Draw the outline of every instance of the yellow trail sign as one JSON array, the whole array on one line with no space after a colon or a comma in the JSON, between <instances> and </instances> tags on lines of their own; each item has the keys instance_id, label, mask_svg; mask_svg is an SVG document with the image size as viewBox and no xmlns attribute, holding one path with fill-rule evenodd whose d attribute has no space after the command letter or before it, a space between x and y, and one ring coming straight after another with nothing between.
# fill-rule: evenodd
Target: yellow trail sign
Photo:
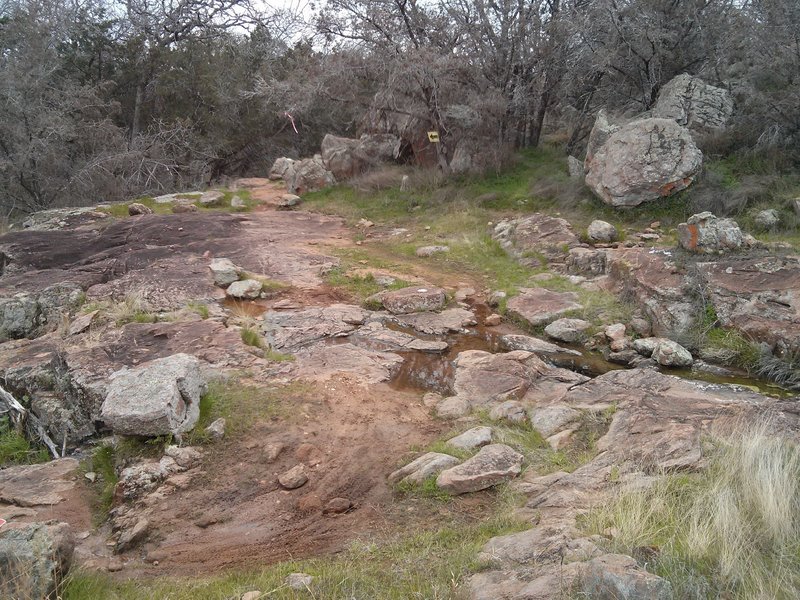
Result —
<instances>
[{"instance_id":1,"label":"yellow trail sign","mask_svg":"<svg viewBox=\"0 0 800 600\"><path fill-rule=\"evenodd\" d=\"M439 143L439 132L437 131L428 131L427 133L429 141L429 142L434 143Z\"/></svg>"}]
</instances>

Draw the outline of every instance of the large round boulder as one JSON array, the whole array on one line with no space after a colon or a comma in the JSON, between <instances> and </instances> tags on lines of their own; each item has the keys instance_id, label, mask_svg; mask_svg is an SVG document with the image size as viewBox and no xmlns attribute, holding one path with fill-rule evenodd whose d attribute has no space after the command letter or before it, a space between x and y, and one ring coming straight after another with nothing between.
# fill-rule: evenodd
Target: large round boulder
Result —
<instances>
[{"instance_id":1,"label":"large round boulder","mask_svg":"<svg viewBox=\"0 0 800 600\"><path fill-rule=\"evenodd\" d=\"M599 149L586 159L586 183L604 203L617 207L628 207L670 196L686 188L692 183L702 164L702 154L693 141L689 131L670 119L648 118L630 122L616 130Z\"/></svg>"}]
</instances>

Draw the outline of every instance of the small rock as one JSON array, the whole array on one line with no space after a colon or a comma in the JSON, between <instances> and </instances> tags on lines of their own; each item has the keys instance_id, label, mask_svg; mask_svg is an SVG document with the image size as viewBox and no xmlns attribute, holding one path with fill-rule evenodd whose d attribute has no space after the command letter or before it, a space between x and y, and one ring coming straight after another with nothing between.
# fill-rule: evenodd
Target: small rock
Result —
<instances>
[{"instance_id":1,"label":"small rock","mask_svg":"<svg viewBox=\"0 0 800 600\"><path fill-rule=\"evenodd\" d=\"M767 209L759 212L754 219L754 224L759 228L765 230L770 230L778 226L780 222L780 213L775 209Z\"/></svg>"},{"instance_id":2,"label":"small rock","mask_svg":"<svg viewBox=\"0 0 800 600\"><path fill-rule=\"evenodd\" d=\"M488 301L489 305L495 307L499 305L503 300L507 298L507 293L503 291L495 291L490 294Z\"/></svg>"},{"instance_id":3,"label":"small rock","mask_svg":"<svg viewBox=\"0 0 800 600\"><path fill-rule=\"evenodd\" d=\"M561 405L552 405L534 409L531 414L531 424L543 437L548 438L564 429L569 424L577 420L580 416L580 412L567 406Z\"/></svg>"},{"instance_id":4,"label":"small rock","mask_svg":"<svg viewBox=\"0 0 800 600\"><path fill-rule=\"evenodd\" d=\"M284 208L290 208L298 205L301 201L301 197L294 194L284 194L281 198L279 203L279 207Z\"/></svg>"},{"instance_id":5,"label":"small rock","mask_svg":"<svg viewBox=\"0 0 800 600\"><path fill-rule=\"evenodd\" d=\"M89 329L93 321L99 312L100 311L96 310L76 318L70 325L68 332L69 336L77 335Z\"/></svg>"},{"instance_id":6,"label":"small rock","mask_svg":"<svg viewBox=\"0 0 800 600\"><path fill-rule=\"evenodd\" d=\"M222 287L226 287L239 280L239 269L232 261L227 258L216 258L210 262L209 269L211 270L215 285Z\"/></svg>"},{"instance_id":7,"label":"small rock","mask_svg":"<svg viewBox=\"0 0 800 600\"><path fill-rule=\"evenodd\" d=\"M237 195L232 197L230 201L230 207L235 210L239 210L245 208L246 208L246 204L244 200Z\"/></svg>"},{"instance_id":8,"label":"small rock","mask_svg":"<svg viewBox=\"0 0 800 600\"><path fill-rule=\"evenodd\" d=\"M84 476L86 479L92 483L96 482L97 477L97 473L92 471L85 473Z\"/></svg>"},{"instance_id":9,"label":"small rock","mask_svg":"<svg viewBox=\"0 0 800 600\"><path fill-rule=\"evenodd\" d=\"M264 449L264 457L267 462L274 462L285 448L285 444L281 443L275 443L267 445Z\"/></svg>"},{"instance_id":10,"label":"small rock","mask_svg":"<svg viewBox=\"0 0 800 600\"><path fill-rule=\"evenodd\" d=\"M488 315L484 320L484 325L490 327L497 326L502 323L502 316L496 313Z\"/></svg>"},{"instance_id":11,"label":"small rock","mask_svg":"<svg viewBox=\"0 0 800 600\"><path fill-rule=\"evenodd\" d=\"M212 439L217 440L221 440L225 434L225 430L226 422L225 418L218 418L207 427L206 427L205 431Z\"/></svg>"},{"instance_id":12,"label":"small rock","mask_svg":"<svg viewBox=\"0 0 800 600\"><path fill-rule=\"evenodd\" d=\"M348 498L336 497L327 502L323 510L323 514L339 514L344 513L351 509L352 503Z\"/></svg>"},{"instance_id":13,"label":"small rock","mask_svg":"<svg viewBox=\"0 0 800 600\"><path fill-rule=\"evenodd\" d=\"M145 205L143 204L134 202L128 205L128 214L131 216L137 216L142 215L153 214L153 210Z\"/></svg>"},{"instance_id":14,"label":"small rock","mask_svg":"<svg viewBox=\"0 0 800 600\"><path fill-rule=\"evenodd\" d=\"M698 253L719 253L739 249L744 242L742 233L737 223L731 219L721 219L709 212L702 212L691 216L686 223L679 224L677 229L680 246L688 251Z\"/></svg>"},{"instance_id":15,"label":"small rock","mask_svg":"<svg viewBox=\"0 0 800 600\"><path fill-rule=\"evenodd\" d=\"M306 474L304 465L301 464L294 467L281 475L278 479L281 486L289 490L298 488L304 485L308 481L308 477Z\"/></svg>"},{"instance_id":16,"label":"small rock","mask_svg":"<svg viewBox=\"0 0 800 600\"><path fill-rule=\"evenodd\" d=\"M257 590L251 591L245 593L241 596L241 600L260 600L262 597L262 592Z\"/></svg>"},{"instance_id":17,"label":"small rock","mask_svg":"<svg viewBox=\"0 0 800 600\"><path fill-rule=\"evenodd\" d=\"M304 573L291 573L286 577L285 582L288 587L295 590L304 590L309 589L313 581L313 577Z\"/></svg>"},{"instance_id":18,"label":"small rock","mask_svg":"<svg viewBox=\"0 0 800 600\"><path fill-rule=\"evenodd\" d=\"M643 338L634 340L632 345L634 350L635 350L640 354L647 357L651 356L656 348L663 339L663 338L650 337L648 338Z\"/></svg>"},{"instance_id":19,"label":"small rock","mask_svg":"<svg viewBox=\"0 0 800 600\"><path fill-rule=\"evenodd\" d=\"M591 327L590 323L581 319L563 318L554 321L545 327L545 333L550 337L557 340L569 343L581 342L586 336L585 331Z\"/></svg>"},{"instance_id":20,"label":"small rock","mask_svg":"<svg viewBox=\"0 0 800 600\"><path fill-rule=\"evenodd\" d=\"M419 257L429 257L435 254L444 253L448 253L450 249L448 246L440 245L435 245L433 246L427 246L421 247L416 250L416 255Z\"/></svg>"},{"instance_id":21,"label":"small rock","mask_svg":"<svg viewBox=\"0 0 800 600\"><path fill-rule=\"evenodd\" d=\"M174 205L171 210L173 214L180 214L184 213L197 212L198 208L196 205L188 203L180 203Z\"/></svg>"},{"instance_id":22,"label":"small rock","mask_svg":"<svg viewBox=\"0 0 800 600\"><path fill-rule=\"evenodd\" d=\"M693 359L691 353L682 346L671 340L662 340L654 350L651 357L663 366L678 367L686 367L691 366Z\"/></svg>"},{"instance_id":23,"label":"small rock","mask_svg":"<svg viewBox=\"0 0 800 600\"><path fill-rule=\"evenodd\" d=\"M447 444L460 449L469 450L481 447L491 443L492 439L492 428L484 426L479 426L468 430L461 434L446 441Z\"/></svg>"},{"instance_id":24,"label":"small rock","mask_svg":"<svg viewBox=\"0 0 800 600\"><path fill-rule=\"evenodd\" d=\"M117 557L113 557L115 558L110 559L106 565L106 570L109 572L118 572L124 570L124 565L123 560Z\"/></svg>"},{"instance_id":25,"label":"small rock","mask_svg":"<svg viewBox=\"0 0 800 600\"><path fill-rule=\"evenodd\" d=\"M438 404L436 406L436 415L442 418L449 418L453 419L462 417L469 413L471 408L468 400L458 396L454 396L443 400Z\"/></svg>"},{"instance_id":26,"label":"small rock","mask_svg":"<svg viewBox=\"0 0 800 600\"><path fill-rule=\"evenodd\" d=\"M409 483L420 484L429 478L437 475L444 470L459 464L460 460L448 454L429 452L419 457L407 465L391 473L388 478L388 481L393 484L402 482Z\"/></svg>"},{"instance_id":27,"label":"small rock","mask_svg":"<svg viewBox=\"0 0 800 600\"><path fill-rule=\"evenodd\" d=\"M361 219L360 219L357 225L360 227L365 228L370 228L374 226L373 222L363 218Z\"/></svg>"},{"instance_id":28,"label":"small rock","mask_svg":"<svg viewBox=\"0 0 800 600\"><path fill-rule=\"evenodd\" d=\"M626 331L625 325L620 323L609 325L604 329L604 333L607 338L612 341L624 340Z\"/></svg>"},{"instance_id":29,"label":"small rock","mask_svg":"<svg viewBox=\"0 0 800 600\"><path fill-rule=\"evenodd\" d=\"M146 535L149 528L149 521L145 518L140 518L132 528L123 531L118 540L115 549L116 552L121 552L141 541Z\"/></svg>"},{"instance_id":30,"label":"small rock","mask_svg":"<svg viewBox=\"0 0 800 600\"><path fill-rule=\"evenodd\" d=\"M673 594L671 584L666 580L642 569L633 558L625 555L608 554L593 559L586 564L582 582L582 591L588 597L599 600L618 600L622 599L639 600L672 600Z\"/></svg>"},{"instance_id":31,"label":"small rock","mask_svg":"<svg viewBox=\"0 0 800 600\"><path fill-rule=\"evenodd\" d=\"M216 514L206 514L197 519L194 523L197 527L204 529L210 526L219 522L219 516Z\"/></svg>"},{"instance_id":32,"label":"small rock","mask_svg":"<svg viewBox=\"0 0 800 600\"><path fill-rule=\"evenodd\" d=\"M262 283L259 281L251 279L246 279L244 280L236 281L230 284L226 291L227 295L234 298L257 299L262 291Z\"/></svg>"},{"instance_id":33,"label":"small rock","mask_svg":"<svg viewBox=\"0 0 800 600\"><path fill-rule=\"evenodd\" d=\"M650 323L646 320L642 318L633 318L630 322L630 326L633 331L637 334L644 337L649 337L651 333L651 328Z\"/></svg>"},{"instance_id":34,"label":"small rock","mask_svg":"<svg viewBox=\"0 0 800 600\"><path fill-rule=\"evenodd\" d=\"M453 297L458 302L464 302L469 298L475 295L475 290L470 287L463 287L458 289L457 289Z\"/></svg>"},{"instance_id":35,"label":"small rock","mask_svg":"<svg viewBox=\"0 0 800 600\"><path fill-rule=\"evenodd\" d=\"M589 226L587 230L587 235L590 240L605 243L609 243L615 241L618 237L618 232L615 226L602 220L594 220Z\"/></svg>"},{"instance_id":36,"label":"small rock","mask_svg":"<svg viewBox=\"0 0 800 600\"><path fill-rule=\"evenodd\" d=\"M503 420L507 420L512 422L519 423L526 421L528 417L527 413L524 407L519 401L511 400L507 400L495 406L490 410L489 415L490 419L497 421Z\"/></svg>"},{"instance_id":37,"label":"small rock","mask_svg":"<svg viewBox=\"0 0 800 600\"><path fill-rule=\"evenodd\" d=\"M491 444L484 447L474 456L461 464L441 472L437 478L437 486L452 494L462 494L482 490L518 476L521 471L523 456L504 444Z\"/></svg>"}]
</instances>

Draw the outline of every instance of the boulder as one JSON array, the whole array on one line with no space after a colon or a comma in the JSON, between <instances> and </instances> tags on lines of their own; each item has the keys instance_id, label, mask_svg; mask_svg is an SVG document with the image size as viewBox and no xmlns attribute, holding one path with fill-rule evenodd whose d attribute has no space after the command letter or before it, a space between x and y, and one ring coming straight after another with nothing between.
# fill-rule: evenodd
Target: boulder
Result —
<instances>
[{"instance_id":1,"label":"boulder","mask_svg":"<svg viewBox=\"0 0 800 600\"><path fill-rule=\"evenodd\" d=\"M73 458L61 458L43 464L11 466L0 469L0 502L13 504L24 507L55 505L66 499L65 494L75 486L76 475L80 466L79 461Z\"/></svg>"},{"instance_id":2,"label":"boulder","mask_svg":"<svg viewBox=\"0 0 800 600\"><path fill-rule=\"evenodd\" d=\"M262 291L263 285L260 281L252 279L236 280L228 286L225 293L230 297L238 299L255 299L259 297Z\"/></svg>"},{"instance_id":3,"label":"boulder","mask_svg":"<svg viewBox=\"0 0 800 600\"><path fill-rule=\"evenodd\" d=\"M660 365L672 367L687 367L692 365L693 361L691 353L679 344L673 341L664 339L655 348L652 353L652 358L657 361Z\"/></svg>"},{"instance_id":4,"label":"boulder","mask_svg":"<svg viewBox=\"0 0 800 600\"><path fill-rule=\"evenodd\" d=\"M307 158L294 163L290 179L286 180L288 191L293 194L301 195L307 192L319 190L334 184L335 180L334 176L325 166L322 160L318 155L312 158Z\"/></svg>"},{"instance_id":5,"label":"boulder","mask_svg":"<svg viewBox=\"0 0 800 600\"><path fill-rule=\"evenodd\" d=\"M754 224L759 228L763 230L771 230L778 226L780 222L780 213L775 209L766 209L757 213L754 219Z\"/></svg>"},{"instance_id":6,"label":"boulder","mask_svg":"<svg viewBox=\"0 0 800 600\"><path fill-rule=\"evenodd\" d=\"M453 397L447 398L437 404L435 410L438 417L443 418L456 419L467 415L471 409L471 405L468 399L454 395Z\"/></svg>"},{"instance_id":7,"label":"boulder","mask_svg":"<svg viewBox=\"0 0 800 600\"><path fill-rule=\"evenodd\" d=\"M32 336L37 329L39 324L38 320L39 310L36 298L30 294L24 293L19 293L11 297L0 299L0 342L5 338L21 338Z\"/></svg>"},{"instance_id":8,"label":"boulder","mask_svg":"<svg viewBox=\"0 0 800 600\"><path fill-rule=\"evenodd\" d=\"M125 368L112 374L109 380L108 391L101 408L100 419L117 434L144 436L155 436L180 433L192 430L198 418L200 398L205 390L205 383L200 372L200 361L195 357L185 354L176 354L171 356L150 361L132 369Z\"/></svg>"},{"instance_id":9,"label":"boulder","mask_svg":"<svg viewBox=\"0 0 800 600\"><path fill-rule=\"evenodd\" d=\"M397 290L380 292L379 295L380 300L385 308L394 314L405 314L423 311L434 311L443 308L446 302L446 295L443 289L435 287L418 287L412 286Z\"/></svg>"},{"instance_id":10,"label":"boulder","mask_svg":"<svg viewBox=\"0 0 800 600\"><path fill-rule=\"evenodd\" d=\"M511 479L519 475L524 457L510 447L503 444L491 444L484 447L474 456L459 465L441 472L436 481L438 487L450 493L455 495L482 490Z\"/></svg>"},{"instance_id":11,"label":"boulder","mask_svg":"<svg viewBox=\"0 0 800 600\"><path fill-rule=\"evenodd\" d=\"M334 497L326 503L323 509L323 514L341 514L347 512L353 507L353 503L348 498L338 497Z\"/></svg>"},{"instance_id":12,"label":"boulder","mask_svg":"<svg viewBox=\"0 0 800 600\"><path fill-rule=\"evenodd\" d=\"M606 273L607 253L603 250L579 247L570 249L566 263L569 273L590 277L594 277L602 275Z\"/></svg>"},{"instance_id":13,"label":"boulder","mask_svg":"<svg viewBox=\"0 0 800 600\"><path fill-rule=\"evenodd\" d=\"M205 433L209 435L212 439L216 440L220 440L225 436L226 419L221 417L215 420L209 425L205 429Z\"/></svg>"},{"instance_id":14,"label":"boulder","mask_svg":"<svg viewBox=\"0 0 800 600\"><path fill-rule=\"evenodd\" d=\"M534 327L547 324L566 313L584 308L579 304L577 294L573 292L556 292L541 288L520 288L518 295L508 300L507 305L508 314L524 321Z\"/></svg>"},{"instance_id":15,"label":"boulder","mask_svg":"<svg viewBox=\"0 0 800 600\"><path fill-rule=\"evenodd\" d=\"M490 444L492 440L492 428L484 426L480 426L469 429L461 434L447 440L446 444L462 450L472 450Z\"/></svg>"},{"instance_id":16,"label":"boulder","mask_svg":"<svg viewBox=\"0 0 800 600\"><path fill-rule=\"evenodd\" d=\"M216 286L225 287L239 280L240 269L228 258L217 258L212 260L209 266Z\"/></svg>"},{"instance_id":17,"label":"boulder","mask_svg":"<svg viewBox=\"0 0 800 600\"><path fill-rule=\"evenodd\" d=\"M597 114L587 143L586 156L584 163L584 173L586 173L587 166L594 156L615 132L619 130L619 125L610 122L607 114L604 109L600 109Z\"/></svg>"},{"instance_id":18,"label":"boulder","mask_svg":"<svg viewBox=\"0 0 800 600\"><path fill-rule=\"evenodd\" d=\"M589 239L596 242L609 243L615 241L618 236L618 232L615 226L605 221L599 220L592 221L587 229L587 235Z\"/></svg>"},{"instance_id":19,"label":"boulder","mask_svg":"<svg viewBox=\"0 0 800 600\"><path fill-rule=\"evenodd\" d=\"M580 418L580 412L565 405L551 405L534 409L531 413L531 424L544 438L548 438L566 428L566 426L574 422Z\"/></svg>"},{"instance_id":20,"label":"boulder","mask_svg":"<svg viewBox=\"0 0 800 600\"><path fill-rule=\"evenodd\" d=\"M224 197L224 193L220 191L216 190L210 190L205 192L199 197L198 202L201 206L210 207L217 206Z\"/></svg>"},{"instance_id":21,"label":"boulder","mask_svg":"<svg viewBox=\"0 0 800 600\"><path fill-rule=\"evenodd\" d=\"M419 312L395 317L394 321L401 325L411 328L421 333L431 335L443 335L448 333L461 331L466 327L473 326L477 324L474 314L469 310L460 307L447 309L439 313L429 312Z\"/></svg>"},{"instance_id":22,"label":"boulder","mask_svg":"<svg viewBox=\"0 0 800 600\"><path fill-rule=\"evenodd\" d=\"M672 195L686 188L692 183L702 164L702 154L695 144L688 130L678 125L674 120L653 118L648 118L631 122L619 128L608 139L586 162L586 183L603 202L615 207L636 206L644 202L658 200Z\"/></svg>"},{"instance_id":23,"label":"boulder","mask_svg":"<svg viewBox=\"0 0 800 600\"><path fill-rule=\"evenodd\" d=\"M657 101L652 110L652 116L660 118L673 119L680 125L694 129L714 129L719 130L724 129L733 112L734 105L732 96L727 90L707 84L700 79L684 73L675 77L662 87L659 93Z\"/></svg>"},{"instance_id":24,"label":"boulder","mask_svg":"<svg viewBox=\"0 0 800 600\"><path fill-rule=\"evenodd\" d=\"M337 181L344 181L380 164L394 161L399 155L401 141L399 137L389 134L363 134L360 139L345 138L327 134L323 139L321 146L321 157L326 168L332 172Z\"/></svg>"},{"instance_id":25,"label":"boulder","mask_svg":"<svg viewBox=\"0 0 800 600\"><path fill-rule=\"evenodd\" d=\"M436 476L444 470L457 465L461 462L456 458L448 454L429 452L419 457L407 465L395 471L389 475L388 480L391 484L402 483L421 484L426 480L432 477Z\"/></svg>"},{"instance_id":26,"label":"boulder","mask_svg":"<svg viewBox=\"0 0 800 600\"><path fill-rule=\"evenodd\" d=\"M673 594L671 584L666 580L648 572L639 566L637 562L630 556L615 554L607 554L593 559L587 563L583 575L581 585L582 591L586 596L595 600L672 600Z\"/></svg>"},{"instance_id":27,"label":"boulder","mask_svg":"<svg viewBox=\"0 0 800 600\"><path fill-rule=\"evenodd\" d=\"M12 599L48 599L56 597L57 590L70 568L75 545L74 537L68 524L50 521L33 523L0 529L0 597Z\"/></svg>"},{"instance_id":28,"label":"boulder","mask_svg":"<svg viewBox=\"0 0 800 600\"><path fill-rule=\"evenodd\" d=\"M128 214L131 216L135 216L153 214L153 210L142 203L137 203L135 202L128 205Z\"/></svg>"},{"instance_id":29,"label":"boulder","mask_svg":"<svg viewBox=\"0 0 800 600\"><path fill-rule=\"evenodd\" d=\"M517 334L506 334L501 337L501 341L505 347L511 350L521 350L547 356L547 355L564 354L575 356L581 356L580 352L569 348L565 348L552 343L529 336Z\"/></svg>"},{"instance_id":30,"label":"boulder","mask_svg":"<svg viewBox=\"0 0 800 600\"><path fill-rule=\"evenodd\" d=\"M591 327L591 323L580 319L566 318L562 318L554 321L545 327L544 331L550 337L557 340L569 343L575 343L580 342L585 339L587 330Z\"/></svg>"},{"instance_id":31,"label":"boulder","mask_svg":"<svg viewBox=\"0 0 800 600\"><path fill-rule=\"evenodd\" d=\"M489 418L495 421L506 420L517 423L525 422L528 418L525 408L521 402L514 400L507 400L492 407L489 413Z\"/></svg>"},{"instance_id":32,"label":"boulder","mask_svg":"<svg viewBox=\"0 0 800 600\"><path fill-rule=\"evenodd\" d=\"M702 212L691 216L686 223L679 224L677 228L679 243L682 248L694 253L721 253L739 249L746 242L738 225L733 219L723 218L718 218L710 212Z\"/></svg>"},{"instance_id":33,"label":"boulder","mask_svg":"<svg viewBox=\"0 0 800 600\"><path fill-rule=\"evenodd\" d=\"M174 205L171 210L173 214L179 214L195 212L199 210L197 206L193 204L186 202L188 203L179 203Z\"/></svg>"},{"instance_id":34,"label":"boulder","mask_svg":"<svg viewBox=\"0 0 800 600\"><path fill-rule=\"evenodd\" d=\"M370 312L355 305L334 304L326 307L315 307L302 310L284 311L270 311L264 314L262 330L270 347L278 349L294 349L312 344L320 340L337 337L344 337L352 333L368 319Z\"/></svg>"},{"instance_id":35,"label":"boulder","mask_svg":"<svg viewBox=\"0 0 800 600\"><path fill-rule=\"evenodd\" d=\"M277 180L281 179L288 182L293 178L295 160L285 157L281 157L276 159L271 168L268 175L269 179L273 180Z\"/></svg>"},{"instance_id":36,"label":"boulder","mask_svg":"<svg viewBox=\"0 0 800 600\"><path fill-rule=\"evenodd\" d=\"M279 201L278 206L280 208L292 208L300 204L301 200L300 196L293 194L287 194L282 195Z\"/></svg>"},{"instance_id":37,"label":"boulder","mask_svg":"<svg viewBox=\"0 0 800 600\"><path fill-rule=\"evenodd\" d=\"M650 337L648 338L641 338L633 341L633 349L643 356L650 357L661 342L666 341L664 338Z\"/></svg>"}]
</instances>

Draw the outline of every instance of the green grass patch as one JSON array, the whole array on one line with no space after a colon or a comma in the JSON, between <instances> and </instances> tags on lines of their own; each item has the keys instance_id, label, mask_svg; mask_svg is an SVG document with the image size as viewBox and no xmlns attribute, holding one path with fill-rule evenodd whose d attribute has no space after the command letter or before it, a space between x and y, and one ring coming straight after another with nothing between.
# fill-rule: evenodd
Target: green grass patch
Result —
<instances>
[{"instance_id":1,"label":"green grass patch","mask_svg":"<svg viewBox=\"0 0 800 600\"><path fill-rule=\"evenodd\" d=\"M69 577L62 595L63 600L87 600L91 598L106 598L116 600L138 600L148 598L168 598L172 600L219 600L223 598L238 598L247 591L260 590L266 599L285 600L307 597L334 600L370 599L393 600L458 598L466 594L466 577L483 567L476 558L480 549L491 537L522 531L530 526L504 513L479 520L452 516L438 528L390 537L377 541L355 541L345 551L333 556L281 563L254 572L231 572L211 578L196 577L179 579L163 577L151 580L136 579L119 582L106 574L75 571ZM315 577L309 591L298 592L284 585L285 576L293 572L305 572Z\"/></svg>"},{"instance_id":2,"label":"green grass patch","mask_svg":"<svg viewBox=\"0 0 800 600\"><path fill-rule=\"evenodd\" d=\"M246 326L241 328L240 334L242 342L247 345L258 348L263 349L266 347L262 338L256 330Z\"/></svg>"},{"instance_id":3,"label":"green grass patch","mask_svg":"<svg viewBox=\"0 0 800 600\"><path fill-rule=\"evenodd\" d=\"M582 524L587 533L603 533L611 528L615 535L606 542L608 550L640 557L646 568L671 581L675 598L786 599L800 597L800 504L797 500L800 489L800 452L796 444L757 428L730 438L713 440L708 469L698 474L662 476L653 486L642 489L623 488L615 500L589 514Z\"/></svg>"},{"instance_id":4,"label":"green grass patch","mask_svg":"<svg viewBox=\"0 0 800 600\"><path fill-rule=\"evenodd\" d=\"M392 290L407 287L411 284L404 280L397 278L388 286L383 286L377 282L373 274L362 275L350 273L348 268L339 266L329 270L325 275L325 282L330 286L342 290L359 302L364 302L369 297L379 292L387 289ZM370 308L380 308L379 304Z\"/></svg>"},{"instance_id":5,"label":"green grass patch","mask_svg":"<svg viewBox=\"0 0 800 600\"><path fill-rule=\"evenodd\" d=\"M187 304L187 308L193 312L197 313L204 320L209 318L210 314L209 309L207 304L200 302L193 301Z\"/></svg>"},{"instance_id":6,"label":"green grass patch","mask_svg":"<svg viewBox=\"0 0 800 600\"><path fill-rule=\"evenodd\" d=\"M96 494L92 507L95 523L99 524L105 521L112 506L115 488L118 481L116 466L116 450L112 445L104 444L96 449L83 466L83 472L94 472L97 478L91 485Z\"/></svg>"},{"instance_id":7,"label":"green grass patch","mask_svg":"<svg viewBox=\"0 0 800 600\"><path fill-rule=\"evenodd\" d=\"M47 449L31 443L25 436L18 432L12 427L7 418L0 417L0 467L24 464L32 464L46 462L51 458Z\"/></svg>"},{"instance_id":8,"label":"green grass patch","mask_svg":"<svg viewBox=\"0 0 800 600\"><path fill-rule=\"evenodd\" d=\"M270 361L275 362L293 362L296 358L295 356L289 353L285 353L275 350L270 347L264 350L264 358Z\"/></svg>"},{"instance_id":9,"label":"green grass patch","mask_svg":"<svg viewBox=\"0 0 800 600\"><path fill-rule=\"evenodd\" d=\"M282 282L272 279L268 277L243 271L240 273L239 280L254 280L261 283L261 291L268 294L274 294L285 290L292 286Z\"/></svg>"}]
</instances>

